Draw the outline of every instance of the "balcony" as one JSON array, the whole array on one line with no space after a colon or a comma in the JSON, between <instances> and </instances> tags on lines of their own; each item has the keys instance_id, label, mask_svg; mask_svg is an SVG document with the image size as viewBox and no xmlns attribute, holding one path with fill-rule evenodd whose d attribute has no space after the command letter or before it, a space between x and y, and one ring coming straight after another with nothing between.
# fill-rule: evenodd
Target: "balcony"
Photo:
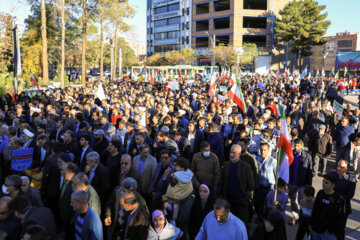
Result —
<instances>
[{"instance_id":1,"label":"balcony","mask_svg":"<svg viewBox=\"0 0 360 240\"><path fill-rule=\"evenodd\" d=\"M154 33L167 32L172 31L176 31L180 30L180 26L179 24L175 24L173 25L168 25L157 27L154 28Z\"/></svg>"},{"instance_id":2,"label":"balcony","mask_svg":"<svg viewBox=\"0 0 360 240\"><path fill-rule=\"evenodd\" d=\"M180 44L180 38L176 38L172 39L168 39L154 40L153 43L155 45L171 45Z\"/></svg>"}]
</instances>

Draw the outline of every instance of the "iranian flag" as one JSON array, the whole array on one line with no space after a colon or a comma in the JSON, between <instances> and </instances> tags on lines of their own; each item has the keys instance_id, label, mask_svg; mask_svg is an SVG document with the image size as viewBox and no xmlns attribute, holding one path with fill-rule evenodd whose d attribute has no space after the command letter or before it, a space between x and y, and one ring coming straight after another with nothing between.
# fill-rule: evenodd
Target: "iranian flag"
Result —
<instances>
[{"instance_id":1,"label":"iranian flag","mask_svg":"<svg viewBox=\"0 0 360 240\"><path fill-rule=\"evenodd\" d=\"M287 183L289 183L289 167L293 162L294 158L291 144L287 127L287 125L285 113L285 109L282 105L278 104L277 108L280 110L281 114L282 123L281 126L281 131L279 140L278 145L277 162L277 166L278 172L277 176L281 178Z\"/></svg>"},{"instance_id":2,"label":"iranian flag","mask_svg":"<svg viewBox=\"0 0 360 240\"><path fill-rule=\"evenodd\" d=\"M320 74L319 69L317 69L316 76L318 79L320 76Z\"/></svg>"},{"instance_id":3,"label":"iranian flag","mask_svg":"<svg viewBox=\"0 0 360 240\"><path fill-rule=\"evenodd\" d=\"M151 76L151 83L153 86L155 82L154 81L154 69L152 69Z\"/></svg>"},{"instance_id":4,"label":"iranian flag","mask_svg":"<svg viewBox=\"0 0 360 240\"><path fill-rule=\"evenodd\" d=\"M246 107L244 97L240 85L239 87L239 82L236 81L236 82L231 88L228 93L229 98L231 98L243 112L244 113L246 113Z\"/></svg>"},{"instance_id":5,"label":"iranian flag","mask_svg":"<svg viewBox=\"0 0 360 240\"><path fill-rule=\"evenodd\" d=\"M285 68L284 73L285 78L287 79L289 77L289 73L287 69L288 68Z\"/></svg>"},{"instance_id":6,"label":"iranian flag","mask_svg":"<svg viewBox=\"0 0 360 240\"><path fill-rule=\"evenodd\" d=\"M209 96L211 97L215 96L216 80L216 76L214 75L212 75L211 78L209 90Z\"/></svg>"},{"instance_id":7,"label":"iranian flag","mask_svg":"<svg viewBox=\"0 0 360 240\"><path fill-rule=\"evenodd\" d=\"M233 72L229 80L229 81L231 84L232 87L234 85L237 78L236 77L236 71L233 71Z\"/></svg>"},{"instance_id":8,"label":"iranian flag","mask_svg":"<svg viewBox=\"0 0 360 240\"><path fill-rule=\"evenodd\" d=\"M338 70L334 77L335 79L339 79L339 72Z\"/></svg>"}]
</instances>

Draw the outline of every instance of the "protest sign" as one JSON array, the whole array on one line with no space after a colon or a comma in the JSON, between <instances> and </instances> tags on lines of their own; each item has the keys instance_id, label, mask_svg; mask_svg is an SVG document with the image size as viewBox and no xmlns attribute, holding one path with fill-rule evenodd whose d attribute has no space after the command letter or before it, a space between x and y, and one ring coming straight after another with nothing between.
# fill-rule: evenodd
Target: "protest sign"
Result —
<instances>
[{"instance_id":1,"label":"protest sign","mask_svg":"<svg viewBox=\"0 0 360 240\"><path fill-rule=\"evenodd\" d=\"M187 86L193 86L195 82L194 80L187 80L186 83Z\"/></svg>"},{"instance_id":2,"label":"protest sign","mask_svg":"<svg viewBox=\"0 0 360 240\"><path fill-rule=\"evenodd\" d=\"M179 90L180 89L179 86L179 82L175 81L169 81L168 84L168 88L170 88L172 90Z\"/></svg>"},{"instance_id":3,"label":"protest sign","mask_svg":"<svg viewBox=\"0 0 360 240\"><path fill-rule=\"evenodd\" d=\"M344 108L342 105L335 100L334 99L333 106L333 110L336 114L337 115L340 117L342 116Z\"/></svg>"},{"instance_id":4,"label":"protest sign","mask_svg":"<svg viewBox=\"0 0 360 240\"><path fill-rule=\"evenodd\" d=\"M13 170L18 171L23 171L31 166L32 162L33 154L33 148L25 148L23 149L13 150L12 155L11 166Z\"/></svg>"}]
</instances>

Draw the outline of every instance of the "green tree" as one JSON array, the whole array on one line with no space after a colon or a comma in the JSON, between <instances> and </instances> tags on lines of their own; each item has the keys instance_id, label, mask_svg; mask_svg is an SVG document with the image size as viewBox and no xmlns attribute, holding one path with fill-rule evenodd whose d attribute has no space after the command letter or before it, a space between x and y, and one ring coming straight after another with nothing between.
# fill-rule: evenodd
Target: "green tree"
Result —
<instances>
[{"instance_id":1,"label":"green tree","mask_svg":"<svg viewBox=\"0 0 360 240\"><path fill-rule=\"evenodd\" d=\"M326 7L313 0L294 0L285 6L279 13L280 17L275 24L275 38L281 42L289 42L291 45L291 51L298 56L298 67L301 68L302 57L309 56L312 54L311 50L311 46L324 44L327 40L323 38L327 31L327 30L331 23L330 21L326 20L327 12L323 13Z\"/></svg>"},{"instance_id":2,"label":"green tree","mask_svg":"<svg viewBox=\"0 0 360 240\"><path fill-rule=\"evenodd\" d=\"M240 65L247 64L252 64L254 59L258 56L258 52L257 45L254 43L244 43L242 49L243 51L238 55L239 59L239 63Z\"/></svg>"},{"instance_id":3,"label":"green tree","mask_svg":"<svg viewBox=\"0 0 360 240\"><path fill-rule=\"evenodd\" d=\"M160 54L155 54L147 58L146 59L146 65L149 66L157 66L166 65L166 57Z\"/></svg>"},{"instance_id":4,"label":"green tree","mask_svg":"<svg viewBox=\"0 0 360 240\"><path fill-rule=\"evenodd\" d=\"M187 49L182 49L180 50L181 58L181 63L184 64L189 65L193 65L195 60L198 58L198 55L194 49L189 48Z\"/></svg>"},{"instance_id":5,"label":"green tree","mask_svg":"<svg viewBox=\"0 0 360 240\"><path fill-rule=\"evenodd\" d=\"M228 46L223 45L219 45L212 49L211 48L212 53L215 57L215 62L223 68L224 67L230 67L236 64L237 60L237 54L233 46L228 45ZM212 56L213 55L209 55L208 58L211 58Z\"/></svg>"},{"instance_id":6,"label":"green tree","mask_svg":"<svg viewBox=\"0 0 360 240\"><path fill-rule=\"evenodd\" d=\"M0 72L9 72L13 70L12 67L12 47L13 49L12 39L11 22L12 18L11 16L6 14L0 13Z\"/></svg>"}]
</instances>

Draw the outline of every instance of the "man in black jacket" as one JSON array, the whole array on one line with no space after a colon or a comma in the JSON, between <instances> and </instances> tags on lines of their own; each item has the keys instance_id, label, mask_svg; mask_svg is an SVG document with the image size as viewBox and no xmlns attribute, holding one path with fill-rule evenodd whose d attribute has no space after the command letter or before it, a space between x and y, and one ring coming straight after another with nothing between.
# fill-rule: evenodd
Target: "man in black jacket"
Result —
<instances>
[{"instance_id":1,"label":"man in black jacket","mask_svg":"<svg viewBox=\"0 0 360 240\"><path fill-rule=\"evenodd\" d=\"M303 148L303 144L302 140L298 138L294 140L294 149L293 153L294 157L294 160L289 169L290 173L289 180L289 197L291 201L291 208L293 216L294 217L290 220L289 224L294 225L299 218L299 203L304 197L303 189L307 185L312 185L312 159L310 154L306 152Z\"/></svg>"},{"instance_id":2,"label":"man in black jacket","mask_svg":"<svg viewBox=\"0 0 360 240\"><path fill-rule=\"evenodd\" d=\"M42 187L41 191L45 207L49 207L55 214L57 211L57 202L59 198L60 188L60 170L58 164L59 155L63 146L60 142L56 142L51 145L52 154L49 158L44 161L43 174L42 183Z\"/></svg>"},{"instance_id":3,"label":"man in black jacket","mask_svg":"<svg viewBox=\"0 0 360 240\"><path fill-rule=\"evenodd\" d=\"M247 225L249 222L249 215L250 199L252 198L255 186L252 170L250 165L244 161L240 161L241 151L241 146L236 144L231 147L230 154L230 161L226 161L224 165L223 174L223 191L222 193L223 197L229 200L231 208L231 212L237 217L243 221Z\"/></svg>"},{"instance_id":4,"label":"man in black jacket","mask_svg":"<svg viewBox=\"0 0 360 240\"><path fill-rule=\"evenodd\" d=\"M37 207L31 206L30 202L25 198L20 196L16 196L10 203L10 207L14 212L15 216L21 219L21 224L22 222L19 240L23 236L26 229L27 228L34 225L38 225L42 226L47 229L48 234L50 237L50 239L56 239L56 226L54 217L52 213L49 208L43 207Z\"/></svg>"},{"instance_id":5,"label":"man in black jacket","mask_svg":"<svg viewBox=\"0 0 360 240\"><path fill-rule=\"evenodd\" d=\"M87 165L85 168L85 173L87 173L89 180L89 184L95 189L98 194L99 195L102 206L105 206L105 204L109 195L110 186L108 172L105 166L101 163L100 162L100 157L98 153L96 152L89 152L86 157L87 161Z\"/></svg>"},{"instance_id":6,"label":"man in black jacket","mask_svg":"<svg viewBox=\"0 0 360 240\"><path fill-rule=\"evenodd\" d=\"M76 159L77 164L79 167L81 171L83 171L86 165L86 155L91 152L93 152L93 150L90 146L91 138L92 137L88 134L81 136L79 143L81 147L81 149L79 149L78 155L78 159Z\"/></svg>"},{"instance_id":7,"label":"man in black jacket","mask_svg":"<svg viewBox=\"0 0 360 240\"><path fill-rule=\"evenodd\" d=\"M313 208L310 223L309 230L312 231L312 239L326 239L328 240L345 239L340 237L345 227L344 221L345 215L346 210L345 201L339 194L335 192L334 188L337 181L337 176L334 174L326 174L322 177L324 178L322 183L323 189L319 191L316 197Z\"/></svg>"},{"instance_id":8,"label":"man in black jacket","mask_svg":"<svg viewBox=\"0 0 360 240\"><path fill-rule=\"evenodd\" d=\"M60 195L58 208L59 224L60 231L65 231L66 236L71 236L72 234L70 232L72 228L69 223L70 223L74 213L72 208L70 204L71 200L71 194L73 193L72 186L72 181L73 177L78 171L78 166L75 164L71 162L65 162L62 167L61 174L63 176L64 180L62 184L62 186L60 190Z\"/></svg>"}]
</instances>

